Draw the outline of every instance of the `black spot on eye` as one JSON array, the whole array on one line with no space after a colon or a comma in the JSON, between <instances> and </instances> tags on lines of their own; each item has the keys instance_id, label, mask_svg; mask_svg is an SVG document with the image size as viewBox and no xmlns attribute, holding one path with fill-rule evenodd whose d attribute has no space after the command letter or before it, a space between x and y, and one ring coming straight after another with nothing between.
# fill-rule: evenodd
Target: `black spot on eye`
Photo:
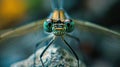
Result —
<instances>
[{"instance_id":1,"label":"black spot on eye","mask_svg":"<svg viewBox=\"0 0 120 67\"><path fill-rule=\"evenodd\" d=\"M50 23L48 23L49 28L52 24Z\"/></svg>"},{"instance_id":2,"label":"black spot on eye","mask_svg":"<svg viewBox=\"0 0 120 67\"><path fill-rule=\"evenodd\" d=\"M70 27L70 23L67 23L67 26Z\"/></svg>"}]
</instances>

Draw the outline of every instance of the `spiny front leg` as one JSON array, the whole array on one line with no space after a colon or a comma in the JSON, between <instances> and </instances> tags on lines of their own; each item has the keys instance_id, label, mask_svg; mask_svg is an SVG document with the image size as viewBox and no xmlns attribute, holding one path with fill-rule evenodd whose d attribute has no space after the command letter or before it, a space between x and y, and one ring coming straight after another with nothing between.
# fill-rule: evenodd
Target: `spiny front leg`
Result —
<instances>
[{"instance_id":1,"label":"spiny front leg","mask_svg":"<svg viewBox=\"0 0 120 67\"><path fill-rule=\"evenodd\" d=\"M62 35L62 39L63 41L66 45L71 51L74 55L78 62L78 67L79 67L79 59L77 55L73 49L72 48L67 42Z\"/></svg>"},{"instance_id":2,"label":"spiny front leg","mask_svg":"<svg viewBox=\"0 0 120 67\"><path fill-rule=\"evenodd\" d=\"M44 54L49 47L54 41L56 37L54 36L52 40L49 42L47 46L43 51L40 56L40 60L42 64L42 67L46 67L45 66L42 59L43 54Z\"/></svg>"},{"instance_id":3,"label":"spiny front leg","mask_svg":"<svg viewBox=\"0 0 120 67\"><path fill-rule=\"evenodd\" d=\"M54 36L51 35L49 36L48 36L40 41L35 45L34 56L34 62L33 67L37 67L34 65L36 65L35 60L36 62L36 51L40 48L37 48L41 45L40 44L46 41L52 37Z\"/></svg>"}]
</instances>

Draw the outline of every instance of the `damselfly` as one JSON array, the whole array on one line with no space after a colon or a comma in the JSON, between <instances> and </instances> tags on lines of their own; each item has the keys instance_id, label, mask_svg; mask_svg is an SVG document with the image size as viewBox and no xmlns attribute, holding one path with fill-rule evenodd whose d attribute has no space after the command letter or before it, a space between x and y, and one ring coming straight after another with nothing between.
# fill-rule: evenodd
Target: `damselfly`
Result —
<instances>
[{"instance_id":1,"label":"damselfly","mask_svg":"<svg viewBox=\"0 0 120 67\"><path fill-rule=\"evenodd\" d=\"M75 19L70 18L66 11L63 8L62 3L63 5L63 0L59 0L61 2L56 2L59 4L55 5L57 4L53 2L58 1L58 0L52 0L51 3L52 1L52 5L53 11L47 19L41 20L37 22L31 23L27 25L14 29L11 29L11 30L0 35L0 39L2 40L3 39L12 37L28 33L32 31L40 30L44 29L44 31L50 33L49 35L51 35L43 39L39 42L36 44L36 48L35 52L37 50L39 45L43 42L47 40L52 38L52 39L48 44L47 46L43 51L40 56L40 60L42 64L43 67L45 67L44 62L43 64L42 57L43 55L49 47L54 41L57 37L61 37L61 38L65 44L67 46L68 46L71 51L75 57L77 61L78 65L78 67L79 67L79 59L75 51L74 50L64 38L64 36L67 36L74 39L78 41L79 44L79 38L78 38L73 35L68 34L70 33L76 29L76 28L80 30L86 31L93 32L100 34L104 34L112 37L120 38L120 34L119 33L103 27L89 22L84 21L80 21ZM57 6L59 7L56 7ZM34 65L35 67L35 64Z\"/></svg>"}]
</instances>

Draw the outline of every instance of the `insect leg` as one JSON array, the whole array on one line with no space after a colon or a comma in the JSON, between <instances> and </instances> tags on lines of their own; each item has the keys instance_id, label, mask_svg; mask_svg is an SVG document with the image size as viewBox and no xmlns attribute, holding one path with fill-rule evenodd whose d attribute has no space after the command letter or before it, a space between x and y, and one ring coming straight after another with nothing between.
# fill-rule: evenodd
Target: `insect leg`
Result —
<instances>
[{"instance_id":1,"label":"insect leg","mask_svg":"<svg viewBox=\"0 0 120 67\"><path fill-rule=\"evenodd\" d=\"M42 64L42 67L45 67L43 61L42 62L42 57L45 52L54 41L55 39L55 35L52 40L49 42L47 46L43 51L40 56L40 60Z\"/></svg>"},{"instance_id":2,"label":"insect leg","mask_svg":"<svg viewBox=\"0 0 120 67\"><path fill-rule=\"evenodd\" d=\"M69 34L66 34L66 36L67 36L74 39L78 42L79 45L80 43L80 39L76 37Z\"/></svg>"},{"instance_id":3,"label":"insect leg","mask_svg":"<svg viewBox=\"0 0 120 67\"><path fill-rule=\"evenodd\" d=\"M67 42L62 35L62 38L63 42L68 46L66 47L70 47L69 48L74 55L77 60L78 64L78 67L79 67L79 59L77 55L73 49L72 48Z\"/></svg>"},{"instance_id":4,"label":"insect leg","mask_svg":"<svg viewBox=\"0 0 120 67\"><path fill-rule=\"evenodd\" d=\"M36 58L36 51L37 51L40 44L46 41L52 37L54 36L49 36L45 38L40 41L35 45L34 56L34 62L33 67L35 67L36 63L35 64Z\"/></svg>"}]
</instances>

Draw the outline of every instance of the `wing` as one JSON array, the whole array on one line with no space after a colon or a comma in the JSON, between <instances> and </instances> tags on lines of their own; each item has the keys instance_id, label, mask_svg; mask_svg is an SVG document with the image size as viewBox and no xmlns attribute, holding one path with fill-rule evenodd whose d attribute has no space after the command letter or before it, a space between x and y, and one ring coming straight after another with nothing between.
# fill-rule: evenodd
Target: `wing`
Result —
<instances>
[{"instance_id":1,"label":"wing","mask_svg":"<svg viewBox=\"0 0 120 67\"><path fill-rule=\"evenodd\" d=\"M38 20L40 21L33 22L29 24L16 28L10 29L3 31L2 32L1 34L0 32L0 40L2 40L8 38L22 35L32 32L34 32L34 31L43 29L43 24L44 20Z\"/></svg>"},{"instance_id":2,"label":"wing","mask_svg":"<svg viewBox=\"0 0 120 67\"><path fill-rule=\"evenodd\" d=\"M80 30L85 31L96 33L100 34L107 35L118 38L120 39L120 33L117 32L106 28L93 23L88 22L84 21L74 20L75 24L75 26L79 28Z\"/></svg>"}]
</instances>

